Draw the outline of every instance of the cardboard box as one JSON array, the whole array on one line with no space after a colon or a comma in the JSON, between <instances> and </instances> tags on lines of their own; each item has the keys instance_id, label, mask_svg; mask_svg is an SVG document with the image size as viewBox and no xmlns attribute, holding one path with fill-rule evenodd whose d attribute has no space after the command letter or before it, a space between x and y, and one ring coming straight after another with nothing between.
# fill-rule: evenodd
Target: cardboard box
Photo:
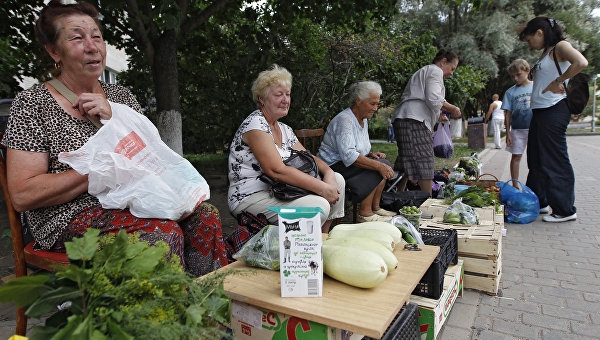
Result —
<instances>
[{"instance_id":1,"label":"cardboard box","mask_svg":"<svg viewBox=\"0 0 600 340\"><path fill-rule=\"evenodd\" d=\"M321 208L299 207L269 207L269 209L278 213L280 255L281 297L321 297L323 284L323 264L321 251L322 241L320 214Z\"/></svg>"},{"instance_id":2,"label":"cardboard box","mask_svg":"<svg viewBox=\"0 0 600 340\"><path fill-rule=\"evenodd\" d=\"M440 298L436 300L415 295L411 295L410 301L419 304L419 321L421 333L421 339L426 340L434 340L444 324L459 294L462 295L464 270L463 261L459 260L457 264L449 267L446 272L444 279L444 290Z\"/></svg>"},{"instance_id":3,"label":"cardboard box","mask_svg":"<svg viewBox=\"0 0 600 340\"><path fill-rule=\"evenodd\" d=\"M233 300L232 303L231 322L230 327L233 333L234 339L239 340L251 339L254 340L357 340L363 339L362 335L354 334L353 332L337 329L315 322L271 311L260 309L250 305Z\"/></svg>"}]
</instances>

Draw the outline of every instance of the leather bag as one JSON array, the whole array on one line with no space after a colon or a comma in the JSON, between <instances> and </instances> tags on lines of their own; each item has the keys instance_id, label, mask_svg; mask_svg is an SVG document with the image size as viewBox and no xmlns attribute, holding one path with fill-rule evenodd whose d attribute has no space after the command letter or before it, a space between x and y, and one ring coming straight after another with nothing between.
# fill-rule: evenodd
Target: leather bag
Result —
<instances>
[{"instance_id":1,"label":"leather bag","mask_svg":"<svg viewBox=\"0 0 600 340\"><path fill-rule=\"evenodd\" d=\"M286 201L294 200L314 193L308 190L282 182L274 180L263 173L259 177L260 180L270 185L271 185L271 192L275 198ZM303 172L313 177L320 179L318 168L315 160L310 152L306 150L298 150L292 149L290 157L283 161L285 165L294 167Z\"/></svg>"},{"instance_id":2,"label":"leather bag","mask_svg":"<svg viewBox=\"0 0 600 340\"><path fill-rule=\"evenodd\" d=\"M582 113L586 106L589 100L589 85L590 75L583 73L578 73L569 80L568 86L564 83L567 95L567 100L569 111L572 115L578 115ZM556 48L553 48L554 61L559 74L562 75L562 71L556 59Z\"/></svg>"}]
</instances>

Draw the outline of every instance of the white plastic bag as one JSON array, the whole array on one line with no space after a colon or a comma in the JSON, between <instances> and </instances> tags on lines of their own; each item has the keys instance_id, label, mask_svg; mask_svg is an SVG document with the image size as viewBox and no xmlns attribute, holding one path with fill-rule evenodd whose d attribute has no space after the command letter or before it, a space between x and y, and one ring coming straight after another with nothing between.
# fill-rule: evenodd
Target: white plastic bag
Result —
<instances>
[{"instance_id":1,"label":"white plastic bag","mask_svg":"<svg viewBox=\"0 0 600 340\"><path fill-rule=\"evenodd\" d=\"M103 121L104 126L79 149L71 152L63 152L59 154L59 161L68 164L80 174L88 174L89 185L88 192L97 197L104 209L122 209L129 208L133 215L143 218L156 218L176 220L193 211L198 203L210 197L208 184L189 161L170 149L161 139L157 129L148 118L125 105L111 102L112 119Z\"/></svg>"},{"instance_id":2,"label":"white plastic bag","mask_svg":"<svg viewBox=\"0 0 600 340\"><path fill-rule=\"evenodd\" d=\"M453 155L454 151L454 147L450 132L450 123L438 123L437 128L433 134L433 138L434 156L441 158L449 158Z\"/></svg>"}]
</instances>

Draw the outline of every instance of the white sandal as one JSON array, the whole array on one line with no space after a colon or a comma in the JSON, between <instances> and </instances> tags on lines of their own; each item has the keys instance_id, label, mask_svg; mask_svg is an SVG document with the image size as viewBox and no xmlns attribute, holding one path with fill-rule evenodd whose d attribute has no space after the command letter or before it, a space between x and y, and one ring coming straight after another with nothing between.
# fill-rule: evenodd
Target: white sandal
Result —
<instances>
[{"instance_id":1,"label":"white sandal","mask_svg":"<svg viewBox=\"0 0 600 340\"><path fill-rule=\"evenodd\" d=\"M380 209L376 211L372 211L376 214L382 216L387 216L392 217L398 215L398 213L397 213L380 208Z\"/></svg>"},{"instance_id":2,"label":"white sandal","mask_svg":"<svg viewBox=\"0 0 600 340\"><path fill-rule=\"evenodd\" d=\"M357 222L365 222L380 221L389 222L391 219L391 217L378 215L379 214L375 214L370 216L366 216L358 215L357 218Z\"/></svg>"}]
</instances>

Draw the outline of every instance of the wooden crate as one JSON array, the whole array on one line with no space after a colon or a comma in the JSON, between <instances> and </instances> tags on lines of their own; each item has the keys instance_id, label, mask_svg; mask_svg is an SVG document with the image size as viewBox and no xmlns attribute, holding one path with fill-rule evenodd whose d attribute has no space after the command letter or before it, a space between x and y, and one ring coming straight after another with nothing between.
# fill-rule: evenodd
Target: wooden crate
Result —
<instances>
[{"instance_id":1,"label":"wooden crate","mask_svg":"<svg viewBox=\"0 0 600 340\"><path fill-rule=\"evenodd\" d=\"M450 224L442 222L443 213L449 205L443 205L442 200L433 200L429 199L421 207L424 213L434 214L433 220L421 219L420 228L456 229L458 236L458 255L464 262L464 287L483 291L490 295L497 295L501 276L502 232L504 225L503 216L495 213L494 207L484 208L477 208L480 218L480 225L470 225Z\"/></svg>"},{"instance_id":2,"label":"wooden crate","mask_svg":"<svg viewBox=\"0 0 600 340\"><path fill-rule=\"evenodd\" d=\"M444 203L444 199L433 199L431 198L427 200L419 207L424 214L433 214L433 219L429 220L434 222L443 223L443 216L445 212L449 205ZM491 224L495 222L502 222L502 224L504 220L503 215L501 219L500 219L493 206L488 207L480 208L474 208L478 215L479 216L480 224Z\"/></svg>"}]
</instances>

